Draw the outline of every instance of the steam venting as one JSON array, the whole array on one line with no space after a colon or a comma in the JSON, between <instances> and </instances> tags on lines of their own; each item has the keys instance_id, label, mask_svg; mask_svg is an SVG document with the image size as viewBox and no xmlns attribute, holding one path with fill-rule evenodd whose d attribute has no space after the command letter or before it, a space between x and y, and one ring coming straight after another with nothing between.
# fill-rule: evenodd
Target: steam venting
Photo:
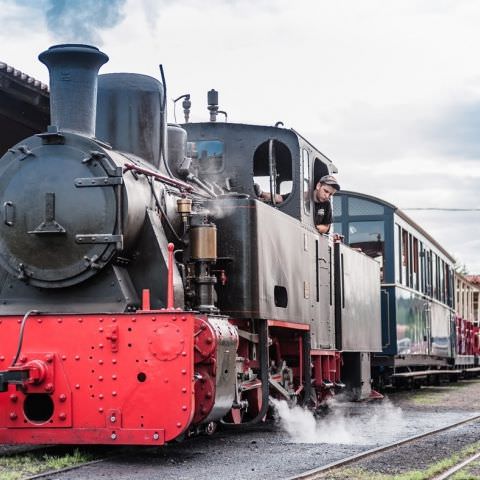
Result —
<instances>
[{"instance_id":1,"label":"steam venting","mask_svg":"<svg viewBox=\"0 0 480 480\"><path fill-rule=\"evenodd\" d=\"M47 25L50 31L57 37L70 42L83 42L92 44L101 45L101 38L100 33L105 29L114 27L125 17L122 8L127 0L48 0L46 14Z\"/></svg>"},{"instance_id":2,"label":"steam venting","mask_svg":"<svg viewBox=\"0 0 480 480\"><path fill-rule=\"evenodd\" d=\"M91 137L95 135L96 102L97 94L97 79L99 68L108 61L108 56L93 46L76 44L54 45L39 55L39 60L47 66L50 76L50 98L51 124L63 131L68 131L85 135Z\"/></svg>"},{"instance_id":3,"label":"steam venting","mask_svg":"<svg viewBox=\"0 0 480 480\"><path fill-rule=\"evenodd\" d=\"M362 444L375 444L380 441L387 442L406 434L410 425L401 409L395 406L387 399L376 405L370 404L356 405L358 412L347 412L350 404L340 403L333 400L329 402L329 414L317 420L312 412L299 406L289 407L285 401L272 399L280 426L288 435L293 443ZM368 409L368 414L364 411Z\"/></svg>"}]
</instances>

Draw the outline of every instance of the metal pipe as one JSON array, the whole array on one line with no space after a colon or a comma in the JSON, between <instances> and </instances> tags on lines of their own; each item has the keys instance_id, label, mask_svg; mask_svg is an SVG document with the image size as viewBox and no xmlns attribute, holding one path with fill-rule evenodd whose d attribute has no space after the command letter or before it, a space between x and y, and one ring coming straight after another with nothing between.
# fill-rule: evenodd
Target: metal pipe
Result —
<instances>
[{"instance_id":1,"label":"metal pipe","mask_svg":"<svg viewBox=\"0 0 480 480\"><path fill-rule=\"evenodd\" d=\"M174 310L174 298L173 275L173 258L174 244L169 242L168 247L168 270L167 293L167 310Z\"/></svg>"},{"instance_id":2,"label":"metal pipe","mask_svg":"<svg viewBox=\"0 0 480 480\"><path fill-rule=\"evenodd\" d=\"M163 91L163 97L161 106L160 117L161 123L160 130L161 128L160 151L160 170L162 170L161 165L165 168L166 172L170 177L174 177L169 166L167 155L168 144L167 131L168 130L167 125L166 101L167 95L167 88L165 75L162 63L159 66Z\"/></svg>"},{"instance_id":3,"label":"metal pipe","mask_svg":"<svg viewBox=\"0 0 480 480\"><path fill-rule=\"evenodd\" d=\"M268 145L268 157L269 165L270 187L271 201L273 205L276 205L276 163L274 155L274 143L273 139L270 139Z\"/></svg>"},{"instance_id":4,"label":"metal pipe","mask_svg":"<svg viewBox=\"0 0 480 480\"><path fill-rule=\"evenodd\" d=\"M142 174L152 177L157 180L179 188L179 189L184 190L190 192L194 189L192 186L188 184L174 178L170 178L156 172L157 171L147 169L130 163L124 163L123 168L124 172L131 170L131 171Z\"/></svg>"}]
</instances>

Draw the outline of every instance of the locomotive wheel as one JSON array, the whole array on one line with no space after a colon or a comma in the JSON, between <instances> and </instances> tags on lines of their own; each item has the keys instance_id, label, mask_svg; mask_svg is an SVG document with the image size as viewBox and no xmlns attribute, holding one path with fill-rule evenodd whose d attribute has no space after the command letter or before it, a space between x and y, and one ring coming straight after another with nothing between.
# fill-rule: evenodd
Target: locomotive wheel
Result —
<instances>
[{"instance_id":1,"label":"locomotive wheel","mask_svg":"<svg viewBox=\"0 0 480 480\"><path fill-rule=\"evenodd\" d=\"M259 388L246 392L246 398L249 402L248 417L252 418L256 417L260 411L262 406L262 400L263 392L262 388Z\"/></svg>"},{"instance_id":2,"label":"locomotive wheel","mask_svg":"<svg viewBox=\"0 0 480 480\"><path fill-rule=\"evenodd\" d=\"M243 419L244 413L245 412L240 409L236 408L232 408L228 414L227 413L226 421L227 423L240 424L241 424Z\"/></svg>"},{"instance_id":3,"label":"locomotive wheel","mask_svg":"<svg viewBox=\"0 0 480 480\"><path fill-rule=\"evenodd\" d=\"M262 388L254 388L256 389L249 390L241 394L240 400L248 400L248 410L240 409L236 408L232 408L225 418L226 423L240 424L256 417L260 411L262 406L262 397L263 393Z\"/></svg>"},{"instance_id":4,"label":"locomotive wheel","mask_svg":"<svg viewBox=\"0 0 480 480\"><path fill-rule=\"evenodd\" d=\"M215 422L209 422L205 427L205 434L208 435L213 435L217 429L217 423Z\"/></svg>"}]
</instances>

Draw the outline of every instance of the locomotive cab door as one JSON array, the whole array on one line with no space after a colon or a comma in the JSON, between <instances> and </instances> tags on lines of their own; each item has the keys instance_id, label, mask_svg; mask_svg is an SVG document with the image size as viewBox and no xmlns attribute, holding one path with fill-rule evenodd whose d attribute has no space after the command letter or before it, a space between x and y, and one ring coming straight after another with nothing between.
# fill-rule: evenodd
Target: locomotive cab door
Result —
<instances>
[{"instance_id":1,"label":"locomotive cab door","mask_svg":"<svg viewBox=\"0 0 480 480\"><path fill-rule=\"evenodd\" d=\"M335 333L333 315L333 297L334 293L332 287L333 277L331 247L328 238L324 236L313 234L315 247L315 260L313 272L315 279L312 283L315 287L311 295L312 315L312 348L317 349L329 349L334 348L334 337Z\"/></svg>"}]
</instances>

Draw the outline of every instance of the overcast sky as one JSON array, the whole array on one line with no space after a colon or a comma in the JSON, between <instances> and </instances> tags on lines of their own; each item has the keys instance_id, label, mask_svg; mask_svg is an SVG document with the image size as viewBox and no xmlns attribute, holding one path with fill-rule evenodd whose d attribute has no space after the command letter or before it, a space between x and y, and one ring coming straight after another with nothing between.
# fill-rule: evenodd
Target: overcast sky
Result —
<instances>
[{"instance_id":1,"label":"overcast sky","mask_svg":"<svg viewBox=\"0 0 480 480\"><path fill-rule=\"evenodd\" d=\"M402 208L459 208L473 211L405 211L427 230L472 273L480 273L480 27L480 1L472 0L209 0L0 0L0 29L1 60L47 83L47 70L37 59L38 54L52 44L70 42L95 44L111 57L101 72L128 71L158 76L158 64L162 63L166 72L169 99L188 92L192 95L192 120L207 120L206 93L212 87L220 91L220 109L227 110L230 121L269 124L280 120L304 135L337 165L342 188L378 196ZM173 122L173 109L170 102L169 120Z\"/></svg>"}]
</instances>

